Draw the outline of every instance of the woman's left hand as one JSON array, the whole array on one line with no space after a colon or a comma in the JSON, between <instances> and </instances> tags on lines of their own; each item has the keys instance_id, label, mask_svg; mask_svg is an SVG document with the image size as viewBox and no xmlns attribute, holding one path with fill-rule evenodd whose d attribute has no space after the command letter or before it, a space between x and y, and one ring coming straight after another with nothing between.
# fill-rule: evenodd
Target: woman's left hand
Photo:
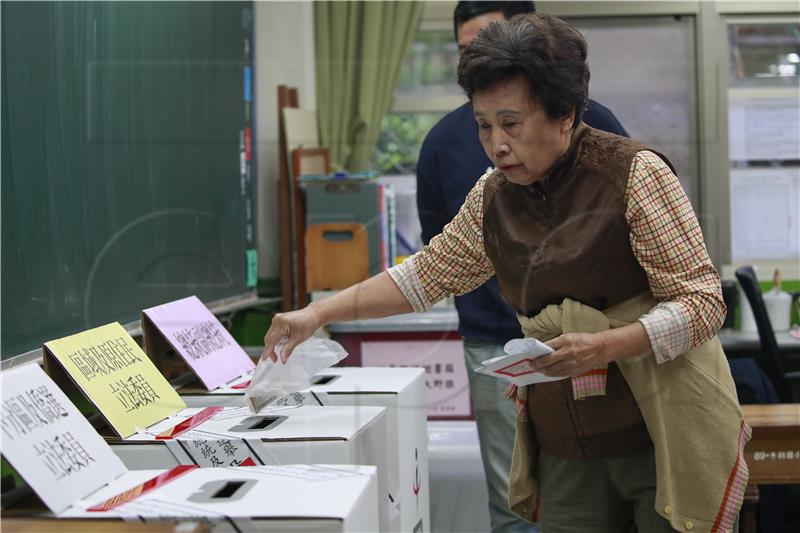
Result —
<instances>
[{"instance_id":1,"label":"woman's left hand","mask_svg":"<svg viewBox=\"0 0 800 533\"><path fill-rule=\"evenodd\" d=\"M559 377L573 377L584 373L589 370L603 366L609 362L605 354L606 344L602 334L596 333L568 333L559 336L545 343L554 350L554 352L537 358L530 362L531 368L548 376Z\"/></svg>"}]
</instances>

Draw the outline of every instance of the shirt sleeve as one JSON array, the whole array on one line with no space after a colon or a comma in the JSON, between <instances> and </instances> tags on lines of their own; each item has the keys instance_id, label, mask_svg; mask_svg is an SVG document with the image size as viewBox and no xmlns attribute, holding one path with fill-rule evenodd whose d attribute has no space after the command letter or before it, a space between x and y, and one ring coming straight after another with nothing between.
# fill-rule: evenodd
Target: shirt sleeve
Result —
<instances>
[{"instance_id":1,"label":"shirt sleeve","mask_svg":"<svg viewBox=\"0 0 800 533\"><path fill-rule=\"evenodd\" d=\"M630 228L630 240L634 253L647 275L653 296L660 303L639 319L647 333L656 359L660 364L669 361L712 338L722 325L726 310L722 297L719 276L708 255L700 227L691 205L674 173L662 159L652 152L642 151L634 157L626 190L626 219Z\"/></svg>"},{"instance_id":2,"label":"shirt sleeve","mask_svg":"<svg viewBox=\"0 0 800 533\"><path fill-rule=\"evenodd\" d=\"M483 206L483 192L488 173L481 177L468 195L464 204L451 222L421 250L387 272L407 299L415 311L422 312L428 309L435 303L452 294L459 295L467 293L479 287L494 275L494 269L485 251L482 230Z\"/></svg>"}]
</instances>

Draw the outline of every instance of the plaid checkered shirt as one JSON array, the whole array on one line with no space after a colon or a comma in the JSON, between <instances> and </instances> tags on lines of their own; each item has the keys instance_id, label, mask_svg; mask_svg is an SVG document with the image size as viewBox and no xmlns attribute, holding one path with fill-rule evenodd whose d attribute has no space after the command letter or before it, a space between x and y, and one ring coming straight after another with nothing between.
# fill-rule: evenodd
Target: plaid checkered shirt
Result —
<instances>
[{"instance_id":1,"label":"plaid checkered shirt","mask_svg":"<svg viewBox=\"0 0 800 533\"><path fill-rule=\"evenodd\" d=\"M697 218L677 178L664 161L652 152L640 150L633 159L624 197L626 205L625 217L630 229L629 237L634 254L647 275L652 294L659 304L639 319L647 334L657 363L667 362L712 338L721 327L726 311L722 298L719 276L708 255ZM483 240L483 194L485 183L491 172L486 172L470 192L458 214L428 245L402 263L387 271L416 312L424 312L436 302L452 294L459 295L472 291L494 276L494 269L485 251Z\"/></svg>"}]
</instances>

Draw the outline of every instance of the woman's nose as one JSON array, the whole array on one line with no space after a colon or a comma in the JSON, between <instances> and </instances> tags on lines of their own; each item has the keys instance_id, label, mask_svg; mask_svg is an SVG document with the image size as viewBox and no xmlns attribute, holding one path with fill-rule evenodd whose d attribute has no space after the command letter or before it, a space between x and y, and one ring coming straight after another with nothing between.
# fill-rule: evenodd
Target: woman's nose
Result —
<instances>
[{"instance_id":1,"label":"woman's nose","mask_svg":"<svg viewBox=\"0 0 800 533\"><path fill-rule=\"evenodd\" d=\"M501 156L506 154L511 150L504 135L500 132L493 132L492 139L492 149L493 153L497 156Z\"/></svg>"}]
</instances>

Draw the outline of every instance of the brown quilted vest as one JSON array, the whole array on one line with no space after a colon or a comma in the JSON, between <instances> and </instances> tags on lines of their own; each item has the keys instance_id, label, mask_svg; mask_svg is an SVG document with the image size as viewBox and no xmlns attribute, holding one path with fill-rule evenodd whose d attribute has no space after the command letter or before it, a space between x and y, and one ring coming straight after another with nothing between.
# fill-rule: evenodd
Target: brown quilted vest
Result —
<instances>
[{"instance_id":1,"label":"brown quilted vest","mask_svg":"<svg viewBox=\"0 0 800 533\"><path fill-rule=\"evenodd\" d=\"M484 192L483 234L486 251L494 267L502 296L520 314L532 317L550 304L559 304L567 297L602 311L649 289L646 274L634 256L629 239L629 228L626 221L624 193L632 161L637 152L649 149L639 143L580 124L575 130L568 150L554 166L545 181L526 186L510 183L498 172L488 178ZM616 364L609 364L606 395L574 401L570 379L530 386L528 405L541 448L552 455L565 458L607 457L631 453L652 445L639 409Z\"/></svg>"}]
</instances>

